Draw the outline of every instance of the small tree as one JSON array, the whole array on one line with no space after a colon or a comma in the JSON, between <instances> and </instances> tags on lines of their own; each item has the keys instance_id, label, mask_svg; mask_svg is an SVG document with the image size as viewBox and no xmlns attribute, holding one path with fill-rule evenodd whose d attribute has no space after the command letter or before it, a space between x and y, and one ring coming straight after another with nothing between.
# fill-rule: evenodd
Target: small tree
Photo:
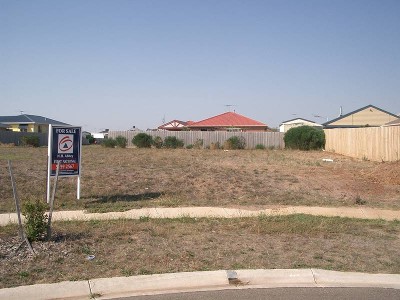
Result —
<instances>
[{"instance_id":1,"label":"small tree","mask_svg":"<svg viewBox=\"0 0 400 300\"><path fill-rule=\"evenodd\" d=\"M301 126L299 127L295 127L290 129L286 132L284 136L285 148L293 149L306 150L319 150L324 148L325 144L325 134L323 130L319 129L309 126Z\"/></svg>"},{"instance_id":2,"label":"small tree","mask_svg":"<svg viewBox=\"0 0 400 300\"><path fill-rule=\"evenodd\" d=\"M152 136L149 135L145 133L139 133L133 137L132 142L136 147L141 148L151 148L152 142Z\"/></svg>"},{"instance_id":3,"label":"small tree","mask_svg":"<svg viewBox=\"0 0 400 300\"><path fill-rule=\"evenodd\" d=\"M86 140L87 139L89 144L94 144L95 143L95 139L91 134L87 134L86 136Z\"/></svg>"},{"instance_id":4,"label":"small tree","mask_svg":"<svg viewBox=\"0 0 400 300\"><path fill-rule=\"evenodd\" d=\"M166 148L170 148L174 149L179 148L183 148L184 144L183 140L181 140L174 136L167 136L164 140L164 145Z\"/></svg>"},{"instance_id":5,"label":"small tree","mask_svg":"<svg viewBox=\"0 0 400 300\"><path fill-rule=\"evenodd\" d=\"M125 137L121 136L117 136L115 140L116 142L117 147L124 148L126 148L127 144L127 139Z\"/></svg>"},{"instance_id":6,"label":"small tree","mask_svg":"<svg viewBox=\"0 0 400 300\"><path fill-rule=\"evenodd\" d=\"M246 143L244 137L232 136L234 137L231 137L227 140L225 141L224 145L224 149L234 150L241 149L245 149Z\"/></svg>"},{"instance_id":7,"label":"small tree","mask_svg":"<svg viewBox=\"0 0 400 300\"><path fill-rule=\"evenodd\" d=\"M29 201L23 204L22 213L25 216L26 220L25 224L26 234L29 241L36 241L43 238L46 232L48 216L45 214L47 206L46 204L37 199L35 202Z\"/></svg>"}]
</instances>

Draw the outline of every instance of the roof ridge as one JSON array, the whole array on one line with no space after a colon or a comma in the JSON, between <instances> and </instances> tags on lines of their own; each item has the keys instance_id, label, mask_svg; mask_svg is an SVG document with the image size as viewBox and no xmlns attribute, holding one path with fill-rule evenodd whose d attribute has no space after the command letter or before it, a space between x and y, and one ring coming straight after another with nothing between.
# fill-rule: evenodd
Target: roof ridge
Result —
<instances>
[{"instance_id":1,"label":"roof ridge","mask_svg":"<svg viewBox=\"0 0 400 300\"><path fill-rule=\"evenodd\" d=\"M34 115L23 114L24 118L25 117L32 122L34 122L34 120L29 116L36 116Z\"/></svg>"}]
</instances>

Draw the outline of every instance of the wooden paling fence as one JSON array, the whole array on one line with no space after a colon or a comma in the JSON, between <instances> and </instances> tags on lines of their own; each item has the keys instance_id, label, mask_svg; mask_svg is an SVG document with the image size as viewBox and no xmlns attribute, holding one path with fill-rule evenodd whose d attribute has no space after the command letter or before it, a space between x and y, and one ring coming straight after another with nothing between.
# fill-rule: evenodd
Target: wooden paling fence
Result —
<instances>
[{"instance_id":1,"label":"wooden paling fence","mask_svg":"<svg viewBox=\"0 0 400 300\"><path fill-rule=\"evenodd\" d=\"M386 127L347 128L325 129L326 141L325 149L328 151L337 153L352 157L371 160L374 161L400 161L400 126L389 126Z\"/></svg>"},{"instance_id":2,"label":"wooden paling fence","mask_svg":"<svg viewBox=\"0 0 400 300\"><path fill-rule=\"evenodd\" d=\"M271 147L279 149L284 149L283 133L277 132L237 132L215 131L148 131L145 133L152 136L153 138L159 136L164 140L166 136L174 136L183 141L185 146L195 144L199 140L203 140L203 148L209 147L213 143L217 142L222 146L227 139L234 136L242 137L246 140L246 149L253 149L259 144L264 146L267 148ZM127 138L128 143L128 147L133 146L132 141L133 137L140 132L134 131L109 131L109 137L115 139L118 135Z\"/></svg>"}]
</instances>

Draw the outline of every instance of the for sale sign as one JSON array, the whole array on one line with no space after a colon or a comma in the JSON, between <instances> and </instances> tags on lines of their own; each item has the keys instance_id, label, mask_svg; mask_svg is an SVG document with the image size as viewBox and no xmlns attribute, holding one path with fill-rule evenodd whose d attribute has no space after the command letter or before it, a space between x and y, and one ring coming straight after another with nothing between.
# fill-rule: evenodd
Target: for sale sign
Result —
<instances>
[{"instance_id":1,"label":"for sale sign","mask_svg":"<svg viewBox=\"0 0 400 300\"><path fill-rule=\"evenodd\" d=\"M49 163L50 175L55 177L58 163L60 167L59 176L80 176L81 144L81 127L59 126L50 126L49 139Z\"/></svg>"}]
</instances>

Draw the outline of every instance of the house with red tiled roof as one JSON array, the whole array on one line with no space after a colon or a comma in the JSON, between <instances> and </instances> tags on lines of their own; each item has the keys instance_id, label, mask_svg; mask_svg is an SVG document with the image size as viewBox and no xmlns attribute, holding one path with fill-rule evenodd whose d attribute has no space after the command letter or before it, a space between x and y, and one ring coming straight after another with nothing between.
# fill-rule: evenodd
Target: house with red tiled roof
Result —
<instances>
[{"instance_id":1,"label":"house with red tiled roof","mask_svg":"<svg viewBox=\"0 0 400 300\"><path fill-rule=\"evenodd\" d=\"M188 129L195 131L268 131L268 126L263 123L244 116L239 114L235 112L228 112L206 119L186 125Z\"/></svg>"}]
</instances>

